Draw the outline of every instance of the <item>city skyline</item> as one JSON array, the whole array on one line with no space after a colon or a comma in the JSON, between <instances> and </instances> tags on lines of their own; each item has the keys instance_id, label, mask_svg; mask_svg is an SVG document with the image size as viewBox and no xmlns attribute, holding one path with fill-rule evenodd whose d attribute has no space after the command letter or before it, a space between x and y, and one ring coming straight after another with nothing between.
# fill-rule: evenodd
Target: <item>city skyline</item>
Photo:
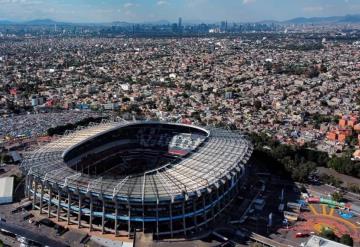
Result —
<instances>
[{"instance_id":1,"label":"city skyline","mask_svg":"<svg viewBox=\"0 0 360 247\"><path fill-rule=\"evenodd\" d=\"M229 0L225 2L214 0L152 0L148 1L140 0L133 1L125 0L88 1L80 0L71 1L65 0L0 0L1 5L0 14L2 20L23 21L38 19L53 19L58 21L77 22L109 22L116 21L139 22L151 22L163 20L177 22L177 18L181 16L184 22L214 22L224 20L231 22L253 22L267 20L282 21L298 17L321 17L332 16L351 15L360 13L360 3L355 0L317 0L313 1L307 0L296 0L292 1L286 0Z\"/></svg>"}]
</instances>

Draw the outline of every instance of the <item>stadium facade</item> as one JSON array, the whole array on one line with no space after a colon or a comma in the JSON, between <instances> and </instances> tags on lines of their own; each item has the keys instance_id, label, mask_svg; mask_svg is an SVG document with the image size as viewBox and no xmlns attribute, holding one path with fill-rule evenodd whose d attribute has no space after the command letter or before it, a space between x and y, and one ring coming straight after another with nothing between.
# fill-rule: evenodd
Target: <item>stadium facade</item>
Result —
<instances>
[{"instance_id":1,"label":"stadium facade","mask_svg":"<svg viewBox=\"0 0 360 247\"><path fill-rule=\"evenodd\" d=\"M129 122L121 120L106 122L68 133L56 140L27 155L20 167L27 174L26 178L25 195L32 200L34 209L40 210L40 214L47 214L49 218L88 228L118 235L131 235L137 228L152 234L156 237L182 235L207 227L230 203L242 185L247 172L246 166L253 149L251 143L241 134L228 130L172 123L154 122Z\"/></svg>"}]
</instances>

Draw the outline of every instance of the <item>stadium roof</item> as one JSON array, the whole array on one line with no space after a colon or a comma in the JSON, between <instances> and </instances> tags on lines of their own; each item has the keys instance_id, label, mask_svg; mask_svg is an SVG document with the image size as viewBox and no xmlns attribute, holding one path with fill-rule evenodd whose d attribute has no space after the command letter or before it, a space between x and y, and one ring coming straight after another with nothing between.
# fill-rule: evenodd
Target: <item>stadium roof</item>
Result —
<instances>
[{"instance_id":1,"label":"stadium roof","mask_svg":"<svg viewBox=\"0 0 360 247\"><path fill-rule=\"evenodd\" d=\"M130 125L145 124L150 122L107 122L67 134L58 140L44 146L23 160L22 167L25 171L43 180L60 186L101 195L122 200L156 201L165 200L176 200L187 196L198 195L214 186L219 187L219 183L223 183L227 179L231 179L235 172L240 170L250 157L252 152L252 145L241 134L221 129L211 128L203 129L198 127L179 124L171 124L201 129L209 134L205 141L192 153L175 164L170 163L160 168L135 176L126 176L114 179L92 176L79 173L70 168L63 160L64 153L76 145L108 131Z\"/></svg>"}]
</instances>

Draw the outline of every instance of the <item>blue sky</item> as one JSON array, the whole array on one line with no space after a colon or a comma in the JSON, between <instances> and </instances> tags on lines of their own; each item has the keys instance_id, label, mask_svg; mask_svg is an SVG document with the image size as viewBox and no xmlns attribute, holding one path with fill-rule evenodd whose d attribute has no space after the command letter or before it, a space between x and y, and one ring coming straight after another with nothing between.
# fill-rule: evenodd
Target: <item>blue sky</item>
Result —
<instances>
[{"instance_id":1,"label":"blue sky","mask_svg":"<svg viewBox=\"0 0 360 247\"><path fill-rule=\"evenodd\" d=\"M327 16L353 14L360 14L360 0L0 0L0 19L19 20L25 20L49 18L61 21L89 22L127 21L138 22L164 20L175 21L181 16L184 20L218 21L223 20L241 22L265 20L284 20L302 16L308 17L317 16Z\"/></svg>"}]
</instances>

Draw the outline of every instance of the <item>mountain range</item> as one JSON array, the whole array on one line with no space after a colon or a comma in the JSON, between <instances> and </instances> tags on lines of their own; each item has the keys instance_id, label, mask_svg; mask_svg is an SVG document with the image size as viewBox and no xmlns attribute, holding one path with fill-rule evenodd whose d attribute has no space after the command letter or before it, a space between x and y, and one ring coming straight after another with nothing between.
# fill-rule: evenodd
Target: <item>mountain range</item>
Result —
<instances>
[{"instance_id":1,"label":"mountain range","mask_svg":"<svg viewBox=\"0 0 360 247\"><path fill-rule=\"evenodd\" d=\"M335 16L325 17L312 17L308 18L304 17L300 17L284 21L278 21L270 20L255 22L258 23L266 23L289 24L294 24L298 25L305 24L333 24L360 23L360 14L356 15ZM34 19L36 20L24 21L20 21L0 20L0 25L61 25L104 25L125 26L129 26L135 24L135 23L126 22L122 21L117 21L105 23L76 23L60 21L56 21L51 19ZM161 20L159 21L149 22L145 22L142 24L164 25L171 24L172 22L165 20ZM186 24L198 24L202 21L197 21L193 23L191 21L187 21ZM206 23L212 23L207 21Z\"/></svg>"},{"instance_id":2,"label":"mountain range","mask_svg":"<svg viewBox=\"0 0 360 247\"><path fill-rule=\"evenodd\" d=\"M314 17L308 18L300 17L285 21L284 23L299 24L333 24L352 23L360 23L360 14L356 15L337 16L325 17Z\"/></svg>"}]
</instances>

